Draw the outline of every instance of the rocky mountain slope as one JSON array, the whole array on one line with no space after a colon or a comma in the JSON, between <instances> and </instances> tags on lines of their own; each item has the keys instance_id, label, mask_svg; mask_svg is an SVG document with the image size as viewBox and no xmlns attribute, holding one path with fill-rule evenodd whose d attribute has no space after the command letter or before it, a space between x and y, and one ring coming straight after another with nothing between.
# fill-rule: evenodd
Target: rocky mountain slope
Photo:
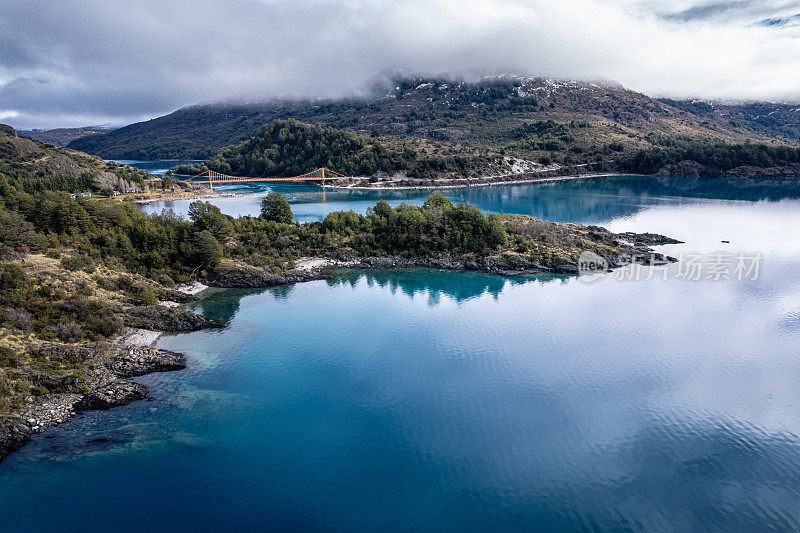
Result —
<instances>
[{"instance_id":1,"label":"rocky mountain slope","mask_svg":"<svg viewBox=\"0 0 800 533\"><path fill-rule=\"evenodd\" d=\"M113 128L98 126L86 126L88 127L66 128L61 128L46 130L35 129L33 130L20 130L20 133L33 139L58 146L65 146L74 140L83 137L107 133L113 130Z\"/></svg>"},{"instance_id":2,"label":"rocky mountain slope","mask_svg":"<svg viewBox=\"0 0 800 533\"><path fill-rule=\"evenodd\" d=\"M133 124L105 134L81 138L70 143L70 147L110 158L152 159L156 158L205 159L256 134L262 124L278 119L292 118L305 122L372 133L463 143L472 147L501 151L527 158L546 158L569 163L589 162L596 159L612 159L621 151L642 150L664 145L674 138L688 138L705 142L788 144L797 146L800 117L794 108L775 104L710 106L656 99L614 85L538 78L499 77L471 82L424 78L400 79L371 98L331 101L282 101L193 106L149 121Z\"/></svg>"},{"instance_id":3,"label":"rocky mountain slope","mask_svg":"<svg viewBox=\"0 0 800 533\"><path fill-rule=\"evenodd\" d=\"M153 177L145 172L130 166L104 161L98 157L66 148L58 147L25 137L9 126L0 124L0 184L12 185L28 192L43 190L61 190L74 192L107 188L122 191L130 189L139 189L145 180Z\"/></svg>"}]
</instances>

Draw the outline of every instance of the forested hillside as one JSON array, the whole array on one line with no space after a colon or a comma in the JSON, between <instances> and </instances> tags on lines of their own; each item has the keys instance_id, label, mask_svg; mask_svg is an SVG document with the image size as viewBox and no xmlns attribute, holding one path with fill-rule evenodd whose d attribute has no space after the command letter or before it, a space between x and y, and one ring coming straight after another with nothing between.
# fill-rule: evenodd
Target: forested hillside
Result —
<instances>
[{"instance_id":1,"label":"forested hillside","mask_svg":"<svg viewBox=\"0 0 800 533\"><path fill-rule=\"evenodd\" d=\"M541 155L537 162L525 162L526 170L513 157L466 147L459 143L436 143L411 137L392 137L362 136L350 130L340 130L305 124L291 120L280 120L266 125L252 138L219 154L203 163L177 166L171 172L183 175L193 175L209 169L227 174L244 176L281 177L298 175L323 166L353 177L369 177L371 181L381 181L380 186L414 185L441 185L437 180L454 180L532 172L539 176L544 172L562 174L586 172L587 166L570 165L573 160L565 159L554 165L550 154ZM627 151L622 145L611 145L614 159L596 161L591 166L591 170L614 171L636 174L669 174L689 176L710 175L744 176L767 175L800 175L800 149L787 146L759 144L729 144L686 137L659 137L654 135L650 137L653 148ZM540 151L562 151L574 132L590 129L590 124L583 122L559 123L548 121L522 124L514 133L516 140L514 146ZM366 185L362 179L357 185Z\"/></svg>"},{"instance_id":2,"label":"forested hillside","mask_svg":"<svg viewBox=\"0 0 800 533\"><path fill-rule=\"evenodd\" d=\"M507 165L499 154L481 150L465 149L457 144L452 145L414 138L399 139L392 137L363 136L349 130L342 130L305 124L292 120L278 120L266 125L252 138L211 158L203 164L175 167L174 172L181 174L193 174L209 168L226 174L269 177L298 175L320 167L326 167L350 176L373 176L380 173L387 174L400 173L414 178L427 179L438 177L468 177L508 171Z\"/></svg>"}]
</instances>

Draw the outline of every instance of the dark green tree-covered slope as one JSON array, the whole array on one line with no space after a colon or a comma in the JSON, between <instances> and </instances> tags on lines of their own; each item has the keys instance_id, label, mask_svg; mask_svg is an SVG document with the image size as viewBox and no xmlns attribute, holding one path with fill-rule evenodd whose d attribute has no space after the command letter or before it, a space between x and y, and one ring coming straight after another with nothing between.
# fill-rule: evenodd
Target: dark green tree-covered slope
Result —
<instances>
[{"instance_id":1,"label":"dark green tree-covered slope","mask_svg":"<svg viewBox=\"0 0 800 533\"><path fill-rule=\"evenodd\" d=\"M502 171L506 163L501 155L481 150L465 149L461 146L414 138L377 137L360 135L350 130L340 130L301 123L293 120L278 120L263 126L255 136L237 146L227 149L200 165L177 166L174 171L180 174L194 174L208 168L226 174L266 177L299 175L320 167L326 167L343 174L354 176L373 176L380 173L386 174L399 173L415 178L428 179L436 177L458 177L479 176Z\"/></svg>"},{"instance_id":2,"label":"dark green tree-covered slope","mask_svg":"<svg viewBox=\"0 0 800 533\"><path fill-rule=\"evenodd\" d=\"M203 163L177 166L172 171L178 174L193 175L208 169L227 174L265 177L298 175L320 167L327 167L350 176L370 177L373 182L389 175L391 184L432 185L439 179L475 178L508 174L514 171L513 158L452 143L438 143L412 137L376 137L360 135L350 130L341 130L305 124L292 120L279 120L266 125L252 138L215 156ZM730 144L709 140L697 140L690 137L654 138L652 148L626 151L623 146L611 146L615 159L595 163L592 168L638 174L672 174L688 176L711 175L745 176L768 175L800 175L800 149L788 146L746 143ZM573 131L589 129L591 125L583 122L559 123L548 121L525 124L516 130L517 145L533 150L561 150ZM567 173L586 171L583 167L567 165L547 166L548 172ZM539 158L538 170L547 170L540 165L553 163L548 155Z\"/></svg>"}]
</instances>

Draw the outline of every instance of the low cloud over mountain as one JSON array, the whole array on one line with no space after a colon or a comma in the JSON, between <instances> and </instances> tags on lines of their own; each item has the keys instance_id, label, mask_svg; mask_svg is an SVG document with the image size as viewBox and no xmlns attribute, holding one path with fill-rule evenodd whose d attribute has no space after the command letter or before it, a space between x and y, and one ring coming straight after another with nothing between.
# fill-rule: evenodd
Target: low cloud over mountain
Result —
<instances>
[{"instance_id":1,"label":"low cloud over mountain","mask_svg":"<svg viewBox=\"0 0 800 533\"><path fill-rule=\"evenodd\" d=\"M575 0L564 2L529 0L291 0L240 0L233 2L143 0L135 3L0 0L0 120L22 128L98 124L122 124L158 115L188 104L231 98L266 98L274 96L338 96L359 93L382 73L396 69L470 76L511 72L583 79L609 78L653 96L800 101L800 26L789 23L800 11L799 2L622 0Z\"/></svg>"}]
</instances>

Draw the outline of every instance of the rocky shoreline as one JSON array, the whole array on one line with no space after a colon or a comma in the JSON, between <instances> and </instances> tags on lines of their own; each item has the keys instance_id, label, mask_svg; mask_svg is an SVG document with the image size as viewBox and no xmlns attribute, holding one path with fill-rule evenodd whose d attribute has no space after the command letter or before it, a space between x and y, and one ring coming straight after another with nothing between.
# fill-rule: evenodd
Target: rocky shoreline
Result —
<instances>
[{"instance_id":1,"label":"rocky shoreline","mask_svg":"<svg viewBox=\"0 0 800 533\"><path fill-rule=\"evenodd\" d=\"M186 368L186 356L182 354L149 346L161 333L171 331L194 331L200 329L225 327L226 323L205 317L181 308L164 306L168 303L181 304L197 300L195 293L207 287L198 283L181 289L165 291L161 296L167 300L158 305L134 307L123 313L127 331L113 342L100 342L85 344L69 344L45 341L34 343L27 349L42 361L55 361L88 366L91 370L79 376L67 376L57 379L44 373L32 376L42 387L59 391L35 397L28 397L26 403L17 415L0 418L0 463L13 452L31 442L34 436L87 411L109 409L126 405L149 397L147 386L128 379L152 373L176 371Z\"/></svg>"},{"instance_id":2,"label":"rocky shoreline","mask_svg":"<svg viewBox=\"0 0 800 533\"><path fill-rule=\"evenodd\" d=\"M272 273L263 269L235 261L225 261L202 279L202 283L210 287L221 288L263 288L323 279L330 279L333 275L319 267L307 270L301 269L296 269L277 274ZM331 265L333 261L325 260L323 265L327 266Z\"/></svg>"},{"instance_id":3,"label":"rocky shoreline","mask_svg":"<svg viewBox=\"0 0 800 533\"><path fill-rule=\"evenodd\" d=\"M555 170L537 171L539 172L475 178L437 180L432 183L415 183L416 180L382 181L371 183L365 180L355 184L328 184L321 186L325 188L348 190L430 190L457 189L511 185L518 185L624 176L635 175L630 173L616 172L560 174ZM730 178L752 179L757 178L797 178L800 174L800 164L783 167L741 167L721 173L716 173L701 165L691 162L686 162L679 164L666 166L654 174L645 174L653 178L669 176L686 177L720 176Z\"/></svg>"},{"instance_id":4,"label":"rocky shoreline","mask_svg":"<svg viewBox=\"0 0 800 533\"><path fill-rule=\"evenodd\" d=\"M486 257L473 256L454 259L449 257L417 259L395 256L357 257L353 250L341 252L338 257L324 258L303 258L297 261L297 268L278 274L271 273L263 269L235 261L225 261L201 281L210 287L223 288L260 288L334 278L333 268L429 268L445 270L468 270L506 276L514 276L540 273L577 274L579 270L578 257L563 258L554 263L545 265L534 262L519 253L503 253ZM621 249L622 253L601 255L610 269L625 266L631 262L644 265L672 262L676 259L654 251L651 247L666 244L678 244L683 241L653 233L636 233L630 232L614 234L598 226L588 226L590 230L607 233L610 239L615 238L625 243Z\"/></svg>"},{"instance_id":5,"label":"rocky shoreline","mask_svg":"<svg viewBox=\"0 0 800 533\"><path fill-rule=\"evenodd\" d=\"M17 416L0 419L0 461L32 440L35 435L86 411L111 409L148 398L147 387L128 379L155 372L177 371L186 368L185 355L149 346L163 332L186 331L225 327L226 323L196 314L178 306L198 299L195 293L207 287L230 288L260 288L333 278L333 268L429 268L451 270L471 270L506 276L515 276L547 272L573 275L578 272L578 257L565 256L549 264L539 264L520 254L507 252L485 257L471 256L456 258L444 257L420 259L390 256L386 257L358 257L353 250L346 249L329 258L300 258L294 269L278 274L236 261L226 260L192 286L166 292L160 305L137 306L124 311L124 317L127 333L112 343L102 342L85 345L39 342L29 348L39 359L78 362L92 361L94 370L82 377L84 390L76 390L77 383L47 383L48 387L63 389L68 391L27 398L28 402ZM675 259L653 251L651 246L681 242L664 236L650 233L629 233L613 234L600 227L587 227L608 239L617 239L624 256L604 255L610 269L634 262L644 264L671 262Z\"/></svg>"},{"instance_id":6,"label":"rocky shoreline","mask_svg":"<svg viewBox=\"0 0 800 533\"><path fill-rule=\"evenodd\" d=\"M437 180L433 183L415 183L420 180L380 181L373 184L367 181L356 184L339 185L333 184L322 186L326 188L349 190L429 190L456 189L505 185L516 185L549 182L620 176L625 174L608 172L604 173L584 173L564 175L558 174L557 170L552 169L543 171L476 178Z\"/></svg>"},{"instance_id":7,"label":"rocky shoreline","mask_svg":"<svg viewBox=\"0 0 800 533\"><path fill-rule=\"evenodd\" d=\"M92 380L95 387L82 394L73 392L50 394L31 399L18 416L0 419L0 462L11 453L31 442L34 436L75 416L91 410L105 410L130 404L148 397L147 386L125 379L155 372L164 372L180 370L186 368L186 360L183 354L146 346L117 346L107 345L94 347L77 347L84 350L72 350L86 357L94 355L102 349L107 356L103 364L98 366ZM43 348L52 351L52 357L62 357L65 352L63 345L52 344Z\"/></svg>"},{"instance_id":8,"label":"rocky shoreline","mask_svg":"<svg viewBox=\"0 0 800 533\"><path fill-rule=\"evenodd\" d=\"M208 200L222 198L233 198L247 195L249 193L236 192L228 191L224 192L212 190L199 183L198 189L194 190L175 193L152 193L146 196L142 195L135 196L132 200L133 203L140 204L145 204L165 201L188 200Z\"/></svg>"}]
</instances>

